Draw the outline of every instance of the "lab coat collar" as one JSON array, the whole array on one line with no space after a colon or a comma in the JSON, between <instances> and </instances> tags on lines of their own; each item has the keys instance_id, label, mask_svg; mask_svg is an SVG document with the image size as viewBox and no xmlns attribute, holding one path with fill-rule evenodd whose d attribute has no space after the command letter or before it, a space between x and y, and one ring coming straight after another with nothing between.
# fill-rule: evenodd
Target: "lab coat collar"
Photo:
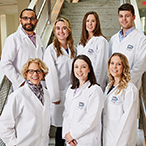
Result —
<instances>
[{"instance_id":1,"label":"lab coat collar","mask_svg":"<svg viewBox=\"0 0 146 146\"><path fill-rule=\"evenodd\" d=\"M67 53L67 52L62 46L61 48L63 52L63 54L69 57L70 58L71 56L71 52L69 46L67 45L69 53Z\"/></svg>"},{"instance_id":2,"label":"lab coat collar","mask_svg":"<svg viewBox=\"0 0 146 146\"><path fill-rule=\"evenodd\" d=\"M38 44L37 37L37 33L36 36L36 47L35 46L28 36L28 35L25 34L22 29L19 29L20 34L22 37L22 39L28 39L29 43L33 46L33 48L37 48Z\"/></svg>"},{"instance_id":3,"label":"lab coat collar","mask_svg":"<svg viewBox=\"0 0 146 146\"><path fill-rule=\"evenodd\" d=\"M111 94L112 95L116 91L119 84L116 85L110 92L108 93L108 85L105 92L106 97L105 97L105 102ZM108 93L108 94L107 94Z\"/></svg>"},{"instance_id":4,"label":"lab coat collar","mask_svg":"<svg viewBox=\"0 0 146 146\"><path fill-rule=\"evenodd\" d=\"M85 88L90 86L90 84L91 84L89 80L87 81L85 82L87 83L85 83L81 86L79 90L75 95L75 96L72 97L75 98L79 96ZM74 89L73 92L75 91Z\"/></svg>"},{"instance_id":5,"label":"lab coat collar","mask_svg":"<svg viewBox=\"0 0 146 146\"><path fill-rule=\"evenodd\" d=\"M135 29L129 34L120 42L119 37L119 32L117 36L118 38L118 42L122 44L123 43L128 40L134 35L137 33L137 29Z\"/></svg>"},{"instance_id":6,"label":"lab coat collar","mask_svg":"<svg viewBox=\"0 0 146 146\"><path fill-rule=\"evenodd\" d=\"M39 106L37 107L44 108L46 107L46 98L44 93L44 105L43 105L36 95L32 92L28 85L25 83L25 85L24 85L27 91L27 94L28 92L30 97L31 95L31 98L35 105L36 104ZM45 91L44 92L45 94ZM30 93L31 93L31 94L30 95Z\"/></svg>"}]
</instances>

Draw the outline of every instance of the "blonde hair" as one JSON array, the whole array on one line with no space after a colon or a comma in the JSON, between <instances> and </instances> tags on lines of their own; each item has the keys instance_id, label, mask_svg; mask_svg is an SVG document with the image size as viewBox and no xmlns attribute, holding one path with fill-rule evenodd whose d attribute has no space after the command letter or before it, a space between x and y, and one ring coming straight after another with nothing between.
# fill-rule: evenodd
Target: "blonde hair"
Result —
<instances>
[{"instance_id":1,"label":"blonde hair","mask_svg":"<svg viewBox=\"0 0 146 146\"><path fill-rule=\"evenodd\" d=\"M67 43L69 46L71 53L71 58L74 58L76 53L75 51L74 44L74 40L73 39L71 26L70 22L67 18L63 17L59 18L55 21L54 29L53 27L53 32L55 36L53 41L54 43L54 45L56 49L57 53L57 57L58 57L62 54L63 56L63 52L62 52L60 43L57 38L55 32L56 27L56 23L60 21L64 22L66 26L69 31L69 34L67 38Z\"/></svg>"},{"instance_id":2,"label":"blonde hair","mask_svg":"<svg viewBox=\"0 0 146 146\"><path fill-rule=\"evenodd\" d=\"M128 61L125 55L124 55L120 53L114 53L109 59L107 64L108 68L109 85L108 88L109 86L109 90L114 83L114 77L110 74L109 69L110 63L113 56L118 56L121 60L123 67L122 76L121 74L121 79L117 88L119 89L116 91L116 94L118 94L122 91L123 93L124 89L126 89L128 85L128 81L129 82L131 77L130 74L130 69Z\"/></svg>"},{"instance_id":3,"label":"blonde hair","mask_svg":"<svg viewBox=\"0 0 146 146\"><path fill-rule=\"evenodd\" d=\"M32 63L37 63L39 66L41 70L42 68L43 74L43 80L48 73L48 69L49 70L46 66L44 62L43 62L38 58L32 59L34 58L30 58L23 66L21 72L21 73L25 80L27 79L27 74L26 74L28 70L29 65Z\"/></svg>"}]
</instances>

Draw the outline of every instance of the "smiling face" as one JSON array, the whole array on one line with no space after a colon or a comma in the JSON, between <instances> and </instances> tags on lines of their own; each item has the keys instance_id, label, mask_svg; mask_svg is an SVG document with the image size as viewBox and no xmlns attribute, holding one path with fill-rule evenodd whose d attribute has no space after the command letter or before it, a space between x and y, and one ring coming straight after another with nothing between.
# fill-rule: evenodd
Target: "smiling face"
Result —
<instances>
[{"instance_id":1,"label":"smiling face","mask_svg":"<svg viewBox=\"0 0 146 146\"><path fill-rule=\"evenodd\" d=\"M43 72L42 71L37 73L36 72L32 73L28 72L26 73L27 77L27 79L29 79L31 83L38 86L40 82L43 77ZM30 64L28 68L28 70L40 70L40 68L38 64L38 63L33 62L31 63Z\"/></svg>"},{"instance_id":2,"label":"smiling face","mask_svg":"<svg viewBox=\"0 0 146 146\"><path fill-rule=\"evenodd\" d=\"M61 21L58 21L55 26L55 34L58 40L61 41L66 41L68 36L69 36L69 31L65 23L66 22Z\"/></svg>"},{"instance_id":3,"label":"smiling face","mask_svg":"<svg viewBox=\"0 0 146 146\"><path fill-rule=\"evenodd\" d=\"M24 11L22 14L22 16L23 17L19 18L19 22L21 23L23 29L29 34L31 32L33 32L38 21L35 17L35 13L32 11L26 11L28 10ZM29 19L25 19L27 18L31 18L31 20Z\"/></svg>"},{"instance_id":4,"label":"smiling face","mask_svg":"<svg viewBox=\"0 0 146 146\"><path fill-rule=\"evenodd\" d=\"M86 20L86 29L88 32L89 33L93 33L94 29L95 31L96 23L97 23L96 20L95 16L93 14L89 14Z\"/></svg>"},{"instance_id":5,"label":"smiling face","mask_svg":"<svg viewBox=\"0 0 146 146\"><path fill-rule=\"evenodd\" d=\"M119 56L113 56L111 59L109 66L109 71L111 75L115 78L118 78L120 80L122 76L123 69L123 65L121 60Z\"/></svg>"},{"instance_id":6,"label":"smiling face","mask_svg":"<svg viewBox=\"0 0 146 146\"><path fill-rule=\"evenodd\" d=\"M79 80L80 86L86 82L88 78L88 74L90 71L88 64L83 60L81 59L77 59L74 64L74 73L75 77Z\"/></svg>"},{"instance_id":7,"label":"smiling face","mask_svg":"<svg viewBox=\"0 0 146 146\"><path fill-rule=\"evenodd\" d=\"M133 27L135 18L135 14L133 17L133 13L132 15L131 11L119 11L119 17L118 15L119 22L121 26L122 27L124 32L125 32L132 27Z\"/></svg>"}]
</instances>

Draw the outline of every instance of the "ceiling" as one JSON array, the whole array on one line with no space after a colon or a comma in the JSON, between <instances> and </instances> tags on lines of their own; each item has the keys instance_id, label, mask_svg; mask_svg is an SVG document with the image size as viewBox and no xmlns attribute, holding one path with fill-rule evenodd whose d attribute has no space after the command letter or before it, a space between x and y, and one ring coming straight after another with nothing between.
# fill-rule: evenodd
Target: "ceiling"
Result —
<instances>
[{"instance_id":1,"label":"ceiling","mask_svg":"<svg viewBox=\"0 0 146 146\"><path fill-rule=\"evenodd\" d=\"M0 0L0 15L5 14L13 14L18 12L17 0Z\"/></svg>"}]
</instances>

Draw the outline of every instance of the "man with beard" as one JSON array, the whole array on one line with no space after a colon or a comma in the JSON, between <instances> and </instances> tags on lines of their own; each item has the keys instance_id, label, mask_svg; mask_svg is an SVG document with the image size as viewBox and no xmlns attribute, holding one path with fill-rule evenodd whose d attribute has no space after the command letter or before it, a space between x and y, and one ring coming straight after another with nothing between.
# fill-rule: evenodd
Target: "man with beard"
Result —
<instances>
[{"instance_id":1,"label":"man with beard","mask_svg":"<svg viewBox=\"0 0 146 146\"><path fill-rule=\"evenodd\" d=\"M12 83L13 87L14 91L15 90L24 84L25 79L22 77L21 72L22 67L26 61L30 58L40 58L42 61L43 53L43 47L42 42L40 38L34 31L35 28L38 21L35 13L32 9L27 8L23 10L20 15L19 21L22 27L16 32L12 34L6 39L4 47L2 51L1 61L0 65L3 72L8 78Z\"/></svg>"}]
</instances>

